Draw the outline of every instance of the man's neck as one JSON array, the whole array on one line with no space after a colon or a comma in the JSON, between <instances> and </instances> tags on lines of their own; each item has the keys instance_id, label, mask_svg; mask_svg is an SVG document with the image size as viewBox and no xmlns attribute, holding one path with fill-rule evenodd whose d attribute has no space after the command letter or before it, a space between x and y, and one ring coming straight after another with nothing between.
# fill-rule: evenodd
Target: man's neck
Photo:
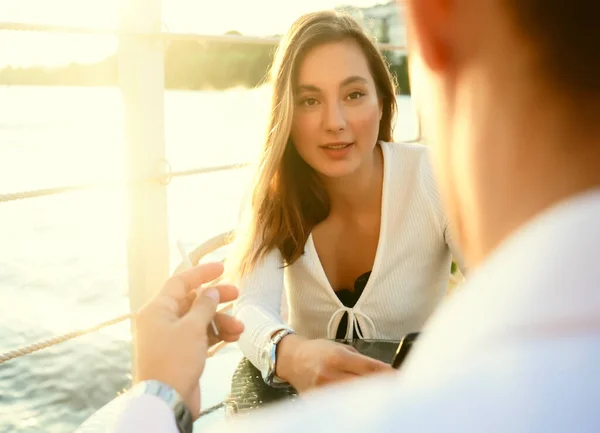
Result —
<instances>
[{"instance_id":1,"label":"man's neck","mask_svg":"<svg viewBox=\"0 0 600 433\"><path fill-rule=\"evenodd\" d=\"M498 154L503 159L480 178L482 187L478 191L478 201L483 204L478 215L476 229L473 233L473 257L471 261L476 264L481 261L513 232L549 208L563 201L593 188L600 188L600 135L585 129L561 124L559 118L550 119L531 111L524 122L516 120L511 124L518 125L511 131L503 131L501 135L508 150Z\"/></svg>"}]
</instances>

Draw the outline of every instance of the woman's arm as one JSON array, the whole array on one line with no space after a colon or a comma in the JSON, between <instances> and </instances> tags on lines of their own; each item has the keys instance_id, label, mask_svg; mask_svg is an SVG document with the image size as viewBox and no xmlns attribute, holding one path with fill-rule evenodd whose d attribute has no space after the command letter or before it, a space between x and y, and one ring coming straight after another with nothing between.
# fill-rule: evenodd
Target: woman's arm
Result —
<instances>
[{"instance_id":1,"label":"woman's arm","mask_svg":"<svg viewBox=\"0 0 600 433\"><path fill-rule=\"evenodd\" d=\"M459 248L457 243L452 235L452 233L449 227L449 223L446 219L445 221L444 237L447 244L455 262L461 272L463 276L466 276L467 270L464 258Z\"/></svg>"},{"instance_id":2,"label":"woman's arm","mask_svg":"<svg viewBox=\"0 0 600 433\"><path fill-rule=\"evenodd\" d=\"M390 369L389 365L362 355L341 344L324 340L311 340L299 335L291 334L284 337L277 346L276 376L290 384L300 392L326 384ZM245 356L261 371L260 355L271 337L280 329L291 329L281 318L281 305L284 281L283 261L279 252L275 251L268 254L258 266L238 284L240 294L234 311L237 319L244 323L244 331L239 340L239 344Z\"/></svg>"},{"instance_id":3,"label":"woman's arm","mask_svg":"<svg viewBox=\"0 0 600 433\"><path fill-rule=\"evenodd\" d=\"M281 306L284 282L283 260L279 251L275 249L270 252L256 265L254 269L242 278L238 283L240 294L234 308L234 314L238 320L244 323L245 329L240 338L239 345L243 353L252 363L256 367L260 369L259 359L262 350L275 332L282 329L291 329L284 321L281 315Z\"/></svg>"},{"instance_id":4,"label":"woman's arm","mask_svg":"<svg viewBox=\"0 0 600 433\"><path fill-rule=\"evenodd\" d=\"M430 160L429 149L421 160L421 174L424 186L429 196L432 209L442 231L446 245L447 245L452 256L462 274L466 275L467 271L466 264L462 253L450 228L448 219L439 192L439 187L436 179L432 171Z\"/></svg>"}]
</instances>

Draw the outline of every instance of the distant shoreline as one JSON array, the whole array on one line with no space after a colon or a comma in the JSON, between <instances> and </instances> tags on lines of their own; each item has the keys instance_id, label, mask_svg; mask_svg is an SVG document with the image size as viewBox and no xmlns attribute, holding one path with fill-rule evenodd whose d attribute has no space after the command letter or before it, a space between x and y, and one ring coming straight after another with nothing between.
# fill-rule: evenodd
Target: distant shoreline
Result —
<instances>
[{"instance_id":1,"label":"distant shoreline","mask_svg":"<svg viewBox=\"0 0 600 433\"><path fill-rule=\"evenodd\" d=\"M119 89L119 84L105 84L99 83L95 84L59 83L41 83L29 82L25 83L13 82L4 82L0 81L0 87L47 87L51 88L56 87L81 88L96 88ZM240 89L241 90L252 90L268 84L268 81L254 86L240 86L240 85L222 88L210 87L199 88L173 87L164 86L164 90L174 91L203 92L217 92ZM396 96L410 96L410 92L397 91Z\"/></svg>"},{"instance_id":2,"label":"distant shoreline","mask_svg":"<svg viewBox=\"0 0 600 433\"><path fill-rule=\"evenodd\" d=\"M273 60L274 46L250 46L237 42L199 44L195 41L172 41L165 52L164 63L165 90L195 90L204 91L240 88L251 89L265 83L266 76ZM0 85L39 86L113 87L119 86L117 55L112 55L97 63L87 64L72 63L62 67L6 67L0 70ZM402 58L400 64L390 64L390 70L398 83L398 95L410 95L406 57Z\"/></svg>"}]
</instances>

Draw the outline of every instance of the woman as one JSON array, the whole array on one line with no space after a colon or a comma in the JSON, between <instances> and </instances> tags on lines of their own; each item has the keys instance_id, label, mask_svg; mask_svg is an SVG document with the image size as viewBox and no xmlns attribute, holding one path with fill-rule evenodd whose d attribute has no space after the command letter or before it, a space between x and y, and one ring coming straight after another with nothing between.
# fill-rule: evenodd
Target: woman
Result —
<instances>
[{"instance_id":1,"label":"woman","mask_svg":"<svg viewBox=\"0 0 600 433\"><path fill-rule=\"evenodd\" d=\"M247 226L238 230L236 242L238 253L232 264L241 293L234 313L246 326L239 345L269 385L288 383L301 391L326 383L348 379L390 367L356 353L346 346L326 340L359 338L400 340L407 333L418 331L445 295L451 262L450 239L424 145L391 144L396 103L395 86L380 52L355 20L343 14L327 11L304 15L295 22L279 46L272 71L274 87L268 133L254 182L251 200L246 216ZM280 306L285 287L289 308L289 325L282 320Z\"/></svg>"}]
</instances>

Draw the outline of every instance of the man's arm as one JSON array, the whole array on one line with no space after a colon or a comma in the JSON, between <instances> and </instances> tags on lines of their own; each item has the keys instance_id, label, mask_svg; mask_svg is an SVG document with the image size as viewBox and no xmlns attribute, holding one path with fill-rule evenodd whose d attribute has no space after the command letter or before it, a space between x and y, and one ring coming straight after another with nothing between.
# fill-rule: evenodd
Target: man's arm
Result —
<instances>
[{"instance_id":1,"label":"man's arm","mask_svg":"<svg viewBox=\"0 0 600 433\"><path fill-rule=\"evenodd\" d=\"M217 279L223 273L223 264L209 263L182 272L169 279L161 290L135 317L136 336L135 341L136 357L134 387L91 416L77 432L109 432L114 433L129 432L192 433L192 423L200 414L200 393L199 380L204 368L208 351L210 322L214 319L219 329L219 337L227 341L237 341L244 326L232 316L216 313L218 301L227 302L237 299L238 291L234 286L224 284L211 287L201 287Z\"/></svg>"},{"instance_id":2,"label":"man's arm","mask_svg":"<svg viewBox=\"0 0 600 433\"><path fill-rule=\"evenodd\" d=\"M100 432L123 433L141 432L154 433L179 433L173 412L166 402L155 396L147 395L139 395L135 396L124 394L110 402L85 421L74 433L96 433Z\"/></svg>"}]
</instances>

